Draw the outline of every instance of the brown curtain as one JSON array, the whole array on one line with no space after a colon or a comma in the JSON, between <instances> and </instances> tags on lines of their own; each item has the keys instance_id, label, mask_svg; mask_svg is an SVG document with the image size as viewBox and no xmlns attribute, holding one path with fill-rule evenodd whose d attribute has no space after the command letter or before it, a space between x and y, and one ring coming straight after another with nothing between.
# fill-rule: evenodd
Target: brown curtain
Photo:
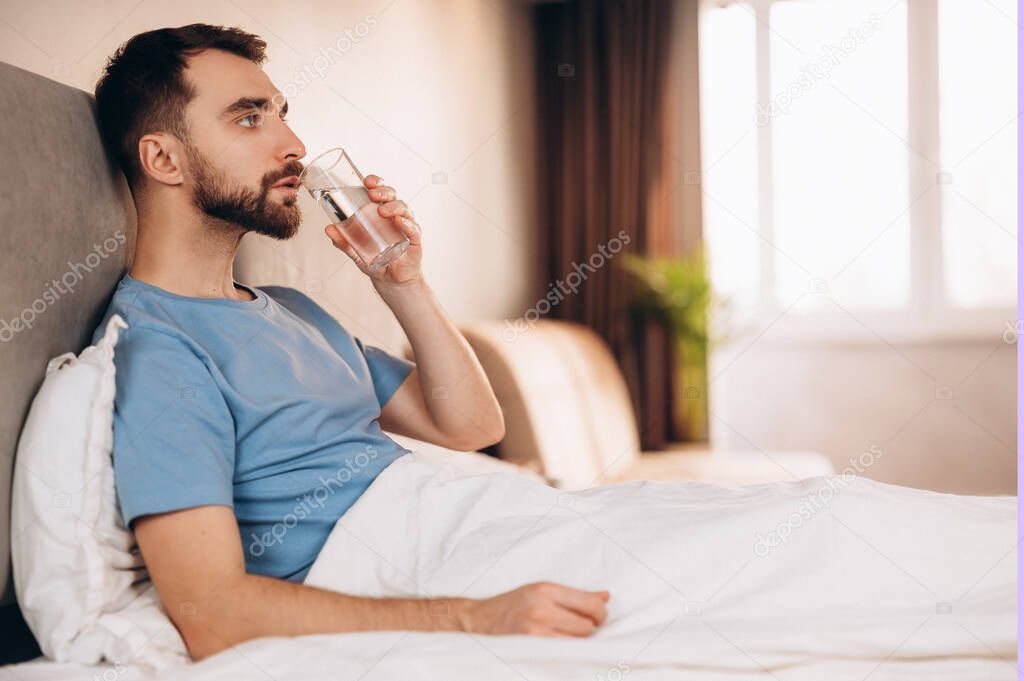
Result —
<instances>
[{"instance_id":1,"label":"brown curtain","mask_svg":"<svg viewBox=\"0 0 1024 681\"><path fill-rule=\"evenodd\" d=\"M684 224L680 204L695 193L678 191L694 177L700 161L687 163L677 157L680 130L696 131L696 107L681 103L680 86L690 83L695 91L695 3L690 0L593 0L546 4L535 7L538 138L538 245L543 258L537 282L542 295L573 271L587 272L583 285L552 307L549 316L583 323L595 329L610 345L629 384L644 449L658 449L681 438L674 382L678 365L671 338L660 326L630 318L627 302L629 276L610 258L592 272L580 267L604 246L611 252L621 229L630 239L622 251L648 255L675 255L699 242L699 189L696 193L696 225ZM680 76L679 60L688 61L692 55L674 44L680 24L693 29L692 61Z\"/></svg>"}]
</instances>

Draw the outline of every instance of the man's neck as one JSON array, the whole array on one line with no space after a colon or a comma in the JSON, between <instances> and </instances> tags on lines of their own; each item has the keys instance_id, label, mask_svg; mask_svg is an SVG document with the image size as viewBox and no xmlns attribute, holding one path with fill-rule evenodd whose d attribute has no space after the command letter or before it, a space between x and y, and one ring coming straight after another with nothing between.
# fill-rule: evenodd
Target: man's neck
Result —
<instances>
[{"instance_id":1,"label":"man's neck","mask_svg":"<svg viewBox=\"0 0 1024 681\"><path fill-rule=\"evenodd\" d=\"M236 300L252 300L253 296L246 290L237 288L234 283L233 262L244 233L240 228L194 215L178 215L177 219L171 216L172 211L157 212L140 209L135 256L130 274L133 278L181 296L208 298L224 298Z\"/></svg>"}]
</instances>

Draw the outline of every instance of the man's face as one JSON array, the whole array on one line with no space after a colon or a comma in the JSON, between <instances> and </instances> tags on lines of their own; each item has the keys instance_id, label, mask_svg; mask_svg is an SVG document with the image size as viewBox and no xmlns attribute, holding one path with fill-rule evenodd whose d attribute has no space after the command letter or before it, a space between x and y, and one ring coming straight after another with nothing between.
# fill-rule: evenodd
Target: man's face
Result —
<instances>
[{"instance_id":1,"label":"man's face","mask_svg":"<svg viewBox=\"0 0 1024 681\"><path fill-rule=\"evenodd\" d=\"M185 76L195 87L197 95L185 109L191 135L185 142L196 207L206 215L236 224L241 228L278 239L289 239L297 232L301 219L301 211L297 202L297 184L294 189L273 186L291 176L298 176L304 167L299 161L306 153L303 145L283 119L287 108L285 100L258 66L243 58L220 50L207 50L188 60Z\"/></svg>"}]
</instances>

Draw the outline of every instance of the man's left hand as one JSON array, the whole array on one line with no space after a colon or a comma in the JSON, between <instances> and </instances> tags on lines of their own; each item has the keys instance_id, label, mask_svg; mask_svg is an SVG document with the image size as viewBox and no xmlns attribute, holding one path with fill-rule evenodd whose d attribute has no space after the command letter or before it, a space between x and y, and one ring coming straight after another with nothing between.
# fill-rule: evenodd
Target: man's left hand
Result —
<instances>
[{"instance_id":1,"label":"man's left hand","mask_svg":"<svg viewBox=\"0 0 1024 681\"><path fill-rule=\"evenodd\" d=\"M382 178L372 174L365 177L364 184L372 201L377 204L378 216L391 220L397 229L409 239L409 246L405 252L386 266L374 273L370 273L365 262L356 253L334 223L325 227L325 232L336 247L346 253L364 273L370 276L375 286L406 285L416 283L421 277L421 231L419 225L415 222L413 214L404 201L398 199L394 188L384 184Z\"/></svg>"}]
</instances>

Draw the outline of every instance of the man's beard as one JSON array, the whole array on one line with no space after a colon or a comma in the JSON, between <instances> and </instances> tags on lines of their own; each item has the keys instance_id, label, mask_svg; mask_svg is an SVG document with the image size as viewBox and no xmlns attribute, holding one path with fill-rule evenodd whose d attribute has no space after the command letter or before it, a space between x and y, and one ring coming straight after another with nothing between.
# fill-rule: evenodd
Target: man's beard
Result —
<instances>
[{"instance_id":1,"label":"man's beard","mask_svg":"<svg viewBox=\"0 0 1024 681\"><path fill-rule=\"evenodd\" d=\"M289 197L279 204L270 200L271 185L290 175L300 175L303 166L297 161L293 161L284 171L262 179L260 190L251 190L245 187L230 189L209 162L195 149L190 146L188 152L195 182L194 204L200 211L212 217L238 226L244 230L251 231L280 240L288 240L296 234L301 222L301 212L297 205L297 200Z\"/></svg>"}]
</instances>

